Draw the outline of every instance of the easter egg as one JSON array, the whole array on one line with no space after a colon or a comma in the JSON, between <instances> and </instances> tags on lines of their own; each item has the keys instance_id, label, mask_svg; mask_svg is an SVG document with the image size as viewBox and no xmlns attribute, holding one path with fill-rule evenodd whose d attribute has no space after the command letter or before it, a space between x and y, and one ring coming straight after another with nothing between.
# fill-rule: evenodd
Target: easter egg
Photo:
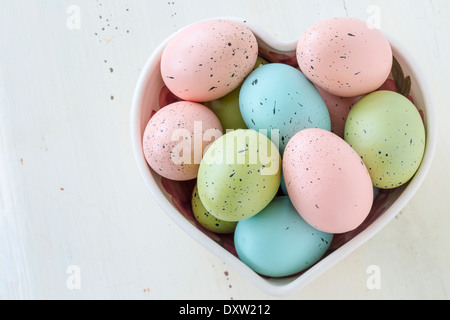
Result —
<instances>
[{"instance_id":1,"label":"easter egg","mask_svg":"<svg viewBox=\"0 0 450 320\"><path fill-rule=\"evenodd\" d=\"M329 112L319 93L312 83L296 68L281 63L273 63L259 67L249 75L242 86L239 99L241 114L248 127L257 130L266 130L267 134L274 142L278 143L282 155L288 142L298 131L309 128L319 128L330 130L331 126Z\"/></svg>"},{"instance_id":2,"label":"easter egg","mask_svg":"<svg viewBox=\"0 0 450 320\"><path fill-rule=\"evenodd\" d=\"M304 219L316 229L334 234L343 233L356 229L366 218L370 212L373 201L373 188L370 176L364 163L356 152L341 138L332 132L321 129L305 129L296 134L287 145L283 159L283 173L288 194L294 206Z\"/></svg>"},{"instance_id":3,"label":"easter egg","mask_svg":"<svg viewBox=\"0 0 450 320\"><path fill-rule=\"evenodd\" d=\"M215 114L206 107L200 104L191 102L182 101L171 104L157 111L149 121L143 135L143 151L147 162L152 169L158 174L170 180L181 181L196 179L198 170L204 150L214 139L222 135L222 128L219 120ZM205 133L208 133L208 138L204 139Z\"/></svg>"},{"instance_id":4,"label":"easter egg","mask_svg":"<svg viewBox=\"0 0 450 320\"><path fill-rule=\"evenodd\" d=\"M297 58L301 69L310 81L327 91L337 96L344 97L353 97L363 95L378 89L385 81L390 74L393 62L393 53L389 42L381 31L362 20L346 17L323 20L309 27L300 38L297 49Z\"/></svg>"},{"instance_id":5,"label":"easter egg","mask_svg":"<svg viewBox=\"0 0 450 320\"><path fill-rule=\"evenodd\" d=\"M280 186L281 174L281 158L277 148L266 136L250 129L242 130L241 129L227 133L211 144L204 156L200 165L197 181L199 196L203 204L210 214L221 220L228 221L240 221L255 215L268 205L275 196Z\"/></svg>"},{"instance_id":6,"label":"easter egg","mask_svg":"<svg viewBox=\"0 0 450 320\"><path fill-rule=\"evenodd\" d=\"M244 24L229 20L219 19L212 19L195 23L181 30L171 38L164 49L161 60L161 72L162 78L166 85L175 95L184 100L203 102L209 101L223 97L238 87L252 70L258 57L258 45L255 35Z\"/></svg>"},{"instance_id":7,"label":"easter egg","mask_svg":"<svg viewBox=\"0 0 450 320\"><path fill-rule=\"evenodd\" d=\"M234 236L234 241L237 253L242 262L259 274L271 277L281 277L293 275L306 269L311 266L324 256L332 241L334 235L317 230L304 221L296 210L287 196L276 197L265 209L258 214L246 220L238 222Z\"/></svg>"},{"instance_id":8,"label":"easter egg","mask_svg":"<svg viewBox=\"0 0 450 320\"><path fill-rule=\"evenodd\" d=\"M414 176L420 165L424 154L426 143L426 134L424 124L418 110L410 100L400 94L390 91L377 91L366 96L355 104L349 114L345 128L345 139L360 156L368 168L374 186L383 189L390 189L398 187L406 183Z\"/></svg>"}]
</instances>

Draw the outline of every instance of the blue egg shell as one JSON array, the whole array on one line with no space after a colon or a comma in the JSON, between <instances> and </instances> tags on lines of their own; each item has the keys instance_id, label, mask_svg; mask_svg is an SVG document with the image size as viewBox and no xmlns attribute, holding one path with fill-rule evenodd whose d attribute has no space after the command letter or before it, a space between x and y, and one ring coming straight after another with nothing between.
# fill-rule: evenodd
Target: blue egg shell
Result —
<instances>
[{"instance_id":1,"label":"blue egg shell","mask_svg":"<svg viewBox=\"0 0 450 320\"><path fill-rule=\"evenodd\" d=\"M306 223L295 209L288 197L282 196L274 199L265 209L255 216L239 222L236 228L234 239L237 253L242 262L259 274L271 277L281 277L293 275L306 269L318 261L327 251L333 238L332 234L321 232Z\"/></svg>"},{"instance_id":2,"label":"blue egg shell","mask_svg":"<svg viewBox=\"0 0 450 320\"><path fill-rule=\"evenodd\" d=\"M282 154L289 140L299 131L309 128L319 128L331 131L331 122L329 113L326 105L318 91L302 72L295 68L284 64L273 63L260 66L250 74L244 82L240 91L239 102L241 114L248 128L259 130L263 129L267 130L267 136L272 139L274 143L278 145ZM271 134L271 129L279 129L279 134L278 138Z\"/></svg>"}]
</instances>

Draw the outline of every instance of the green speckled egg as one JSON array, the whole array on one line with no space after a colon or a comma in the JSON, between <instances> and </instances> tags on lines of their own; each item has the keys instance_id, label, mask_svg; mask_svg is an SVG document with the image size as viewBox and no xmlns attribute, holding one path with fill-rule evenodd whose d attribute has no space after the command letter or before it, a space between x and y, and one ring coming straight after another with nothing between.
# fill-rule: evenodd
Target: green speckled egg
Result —
<instances>
[{"instance_id":1,"label":"green speckled egg","mask_svg":"<svg viewBox=\"0 0 450 320\"><path fill-rule=\"evenodd\" d=\"M197 183L199 195L201 201L210 214L221 220L228 221L240 221L254 216L267 206L275 196L280 186L281 178L281 158L277 147L263 134L251 129L231 131L211 144L204 156L200 165Z\"/></svg>"},{"instance_id":2,"label":"green speckled egg","mask_svg":"<svg viewBox=\"0 0 450 320\"><path fill-rule=\"evenodd\" d=\"M221 234L229 234L234 232L238 222L231 222L220 220L211 215L205 208L202 203L199 197L198 193L197 184L193 191L191 204L195 219L198 221L201 226L210 231Z\"/></svg>"},{"instance_id":3,"label":"green speckled egg","mask_svg":"<svg viewBox=\"0 0 450 320\"><path fill-rule=\"evenodd\" d=\"M398 93L387 91L378 91L368 95L356 103L349 113L345 128L345 140L361 157L368 169L374 186L383 189L390 189L398 187L406 183L414 176L420 165L425 151L426 137L424 125L419 112L411 101Z\"/></svg>"}]
</instances>

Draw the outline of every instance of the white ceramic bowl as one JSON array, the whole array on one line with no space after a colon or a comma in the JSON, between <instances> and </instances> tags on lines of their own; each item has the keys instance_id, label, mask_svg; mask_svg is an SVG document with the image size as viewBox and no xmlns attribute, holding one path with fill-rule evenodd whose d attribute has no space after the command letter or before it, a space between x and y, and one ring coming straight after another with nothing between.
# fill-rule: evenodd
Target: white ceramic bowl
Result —
<instances>
[{"instance_id":1,"label":"white ceramic bowl","mask_svg":"<svg viewBox=\"0 0 450 320\"><path fill-rule=\"evenodd\" d=\"M294 276L283 278L269 278L260 276L249 268L237 258L229 238L222 238L200 228L189 214L190 195L188 191L193 187L191 182L178 184L163 179L150 169L143 154L142 145L142 139L143 133L152 113L159 109L160 92L164 85L160 72L160 61L162 52L170 37L159 46L148 60L138 80L133 100L131 115L131 139L133 150L137 165L148 188L166 214L171 218L187 233L200 244L209 250L219 258L240 273L252 283L263 291L273 296L284 296L298 291L341 260L373 236L392 220L416 193L424 179L431 165L436 146L437 134L437 122L435 109L426 78L419 65L407 48L402 47L399 42L387 36L392 46L394 54L406 75L410 75L412 79L412 88L411 93L418 108L423 112L427 136L427 143L424 159L418 171L412 180L406 185L391 192L381 192L375 201L373 209L366 222L355 231L344 235L335 236L332 246L323 259L307 270ZM281 42L273 38L259 27L237 18L223 18L245 23L254 33L257 37L261 54L273 62L294 62L297 41ZM181 195L185 192L185 199Z\"/></svg>"}]
</instances>

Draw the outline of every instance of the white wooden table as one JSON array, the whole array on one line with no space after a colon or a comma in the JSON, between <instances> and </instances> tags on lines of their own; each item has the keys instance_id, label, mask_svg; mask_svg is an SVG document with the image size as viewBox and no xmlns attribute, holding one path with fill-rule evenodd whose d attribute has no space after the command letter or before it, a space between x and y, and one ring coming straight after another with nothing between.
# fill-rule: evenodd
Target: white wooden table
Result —
<instances>
[{"instance_id":1,"label":"white wooden table","mask_svg":"<svg viewBox=\"0 0 450 320\"><path fill-rule=\"evenodd\" d=\"M261 26L281 40L297 39L306 27L321 19L337 16L350 16L379 22L382 30L398 38L413 51L429 75L441 123L436 157L429 175L415 197L389 225L368 242L304 289L284 299L450 299L450 211L448 207L449 187L450 113L448 97L450 42L450 3L446 0L315 0L172 0L95 0L1 0L0 8L0 299L272 299L192 240L161 211L146 188L137 170L130 146L129 119L132 95L140 71L148 57L161 41L178 29L197 20L217 16L232 16L245 18ZM376 290L367 286L371 266L377 266L381 274L381 287Z\"/></svg>"}]
</instances>

